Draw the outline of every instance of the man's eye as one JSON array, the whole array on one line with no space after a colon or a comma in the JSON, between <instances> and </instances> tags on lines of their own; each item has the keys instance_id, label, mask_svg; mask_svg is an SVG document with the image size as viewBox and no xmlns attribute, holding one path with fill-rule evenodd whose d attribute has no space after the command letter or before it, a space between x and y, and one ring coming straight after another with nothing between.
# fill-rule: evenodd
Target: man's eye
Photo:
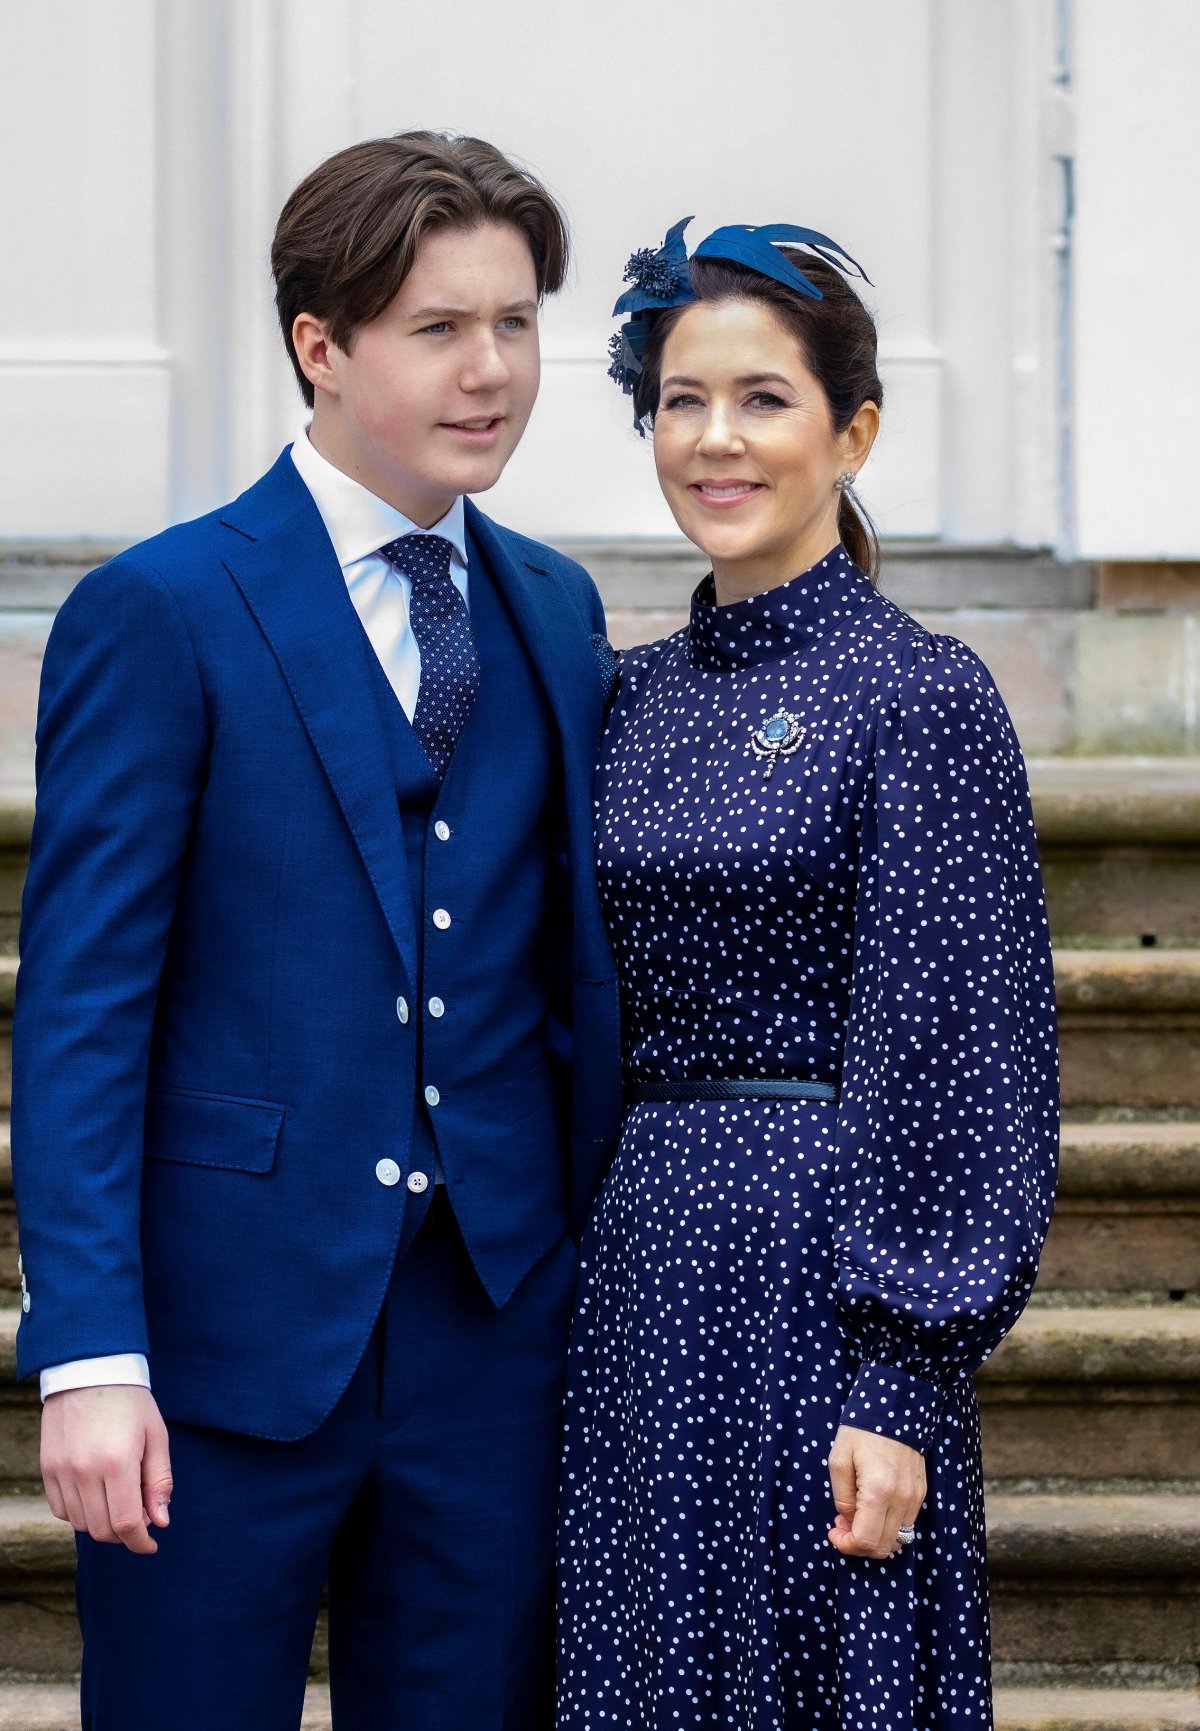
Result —
<instances>
[{"instance_id":1,"label":"man's eye","mask_svg":"<svg viewBox=\"0 0 1200 1731\"><path fill-rule=\"evenodd\" d=\"M449 330L451 327L448 321L440 321L422 328L422 334L430 334L437 335Z\"/></svg>"},{"instance_id":2,"label":"man's eye","mask_svg":"<svg viewBox=\"0 0 1200 1731\"><path fill-rule=\"evenodd\" d=\"M505 328L512 330L521 330L527 328L529 320L523 315L512 315L505 318L502 322Z\"/></svg>"}]
</instances>

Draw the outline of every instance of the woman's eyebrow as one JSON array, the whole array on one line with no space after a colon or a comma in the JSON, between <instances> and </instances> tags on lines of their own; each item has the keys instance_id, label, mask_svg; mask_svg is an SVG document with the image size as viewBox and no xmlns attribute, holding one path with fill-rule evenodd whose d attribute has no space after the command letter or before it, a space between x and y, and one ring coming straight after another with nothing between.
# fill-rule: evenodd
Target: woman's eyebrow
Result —
<instances>
[{"instance_id":1,"label":"woman's eyebrow","mask_svg":"<svg viewBox=\"0 0 1200 1731\"><path fill-rule=\"evenodd\" d=\"M734 384L742 387L773 383L780 384L789 389L794 388L791 382L783 375L773 372L743 374L734 379ZM669 386L702 387L703 381L694 378L677 375L672 375L662 381L662 388Z\"/></svg>"}]
</instances>

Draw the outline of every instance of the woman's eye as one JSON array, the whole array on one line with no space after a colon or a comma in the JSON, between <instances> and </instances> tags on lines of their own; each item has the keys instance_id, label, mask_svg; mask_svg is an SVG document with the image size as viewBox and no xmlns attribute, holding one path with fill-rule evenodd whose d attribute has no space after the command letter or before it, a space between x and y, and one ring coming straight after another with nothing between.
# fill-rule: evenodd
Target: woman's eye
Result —
<instances>
[{"instance_id":1,"label":"woman's eye","mask_svg":"<svg viewBox=\"0 0 1200 1731\"><path fill-rule=\"evenodd\" d=\"M753 393L749 400L752 405L771 409L786 407L783 399L771 392L761 391Z\"/></svg>"},{"instance_id":2,"label":"woman's eye","mask_svg":"<svg viewBox=\"0 0 1200 1731\"><path fill-rule=\"evenodd\" d=\"M700 401L694 394L679 393L670 396L661 406L666 409L671 410L695 405Z\"/></svg>"}]
</instances>

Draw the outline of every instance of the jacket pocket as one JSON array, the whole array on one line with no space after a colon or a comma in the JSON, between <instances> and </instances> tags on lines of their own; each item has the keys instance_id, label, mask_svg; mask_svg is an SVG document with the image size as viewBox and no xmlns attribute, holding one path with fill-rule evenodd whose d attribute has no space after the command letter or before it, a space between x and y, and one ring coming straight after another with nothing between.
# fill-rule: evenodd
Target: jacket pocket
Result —
<instances>
[{"instance_id":1,"label":"jacket pocket","mask_svg":"<svg viewBox=\"0 0 1200 1731\"><path fill-rule=\"evenodd\" d=\"M273 1168L287 1108L277 1103L166 1088L150 1088L147 1097L144 1152L147 1159L264 1175Z\"/></svg>"},{"instance_id":2,"label":"jacket pocket","mask_svg":"<svg viewBox=\"0 0 1200 1731\"><path fill-rule=\"evenodd\" d=\"M543 1056L525 1071L503 1084L500 1096L498 1121L505 1126L510 1126L557 1106L558 1096L549 1062Z\"/></svg>"}]
</instances>

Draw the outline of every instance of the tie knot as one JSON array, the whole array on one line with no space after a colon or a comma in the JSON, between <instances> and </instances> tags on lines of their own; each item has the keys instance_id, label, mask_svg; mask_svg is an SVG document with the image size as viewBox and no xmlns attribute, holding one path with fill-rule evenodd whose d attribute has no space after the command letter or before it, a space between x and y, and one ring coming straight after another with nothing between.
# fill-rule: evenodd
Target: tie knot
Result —
<instances>
[{"instance_id":1,"label":"tie knot","mask_svg":"<svg viewBox=\"0 0 1200 1731\"><path fill-rule=\"evenodd\" d=\"M380 549L381 554L393 567L409 576L415 587L423 581L444 581L449 578L453 545L443 537L424 533L410 533L387 544Z\"/></svg>"}]
</instances>

